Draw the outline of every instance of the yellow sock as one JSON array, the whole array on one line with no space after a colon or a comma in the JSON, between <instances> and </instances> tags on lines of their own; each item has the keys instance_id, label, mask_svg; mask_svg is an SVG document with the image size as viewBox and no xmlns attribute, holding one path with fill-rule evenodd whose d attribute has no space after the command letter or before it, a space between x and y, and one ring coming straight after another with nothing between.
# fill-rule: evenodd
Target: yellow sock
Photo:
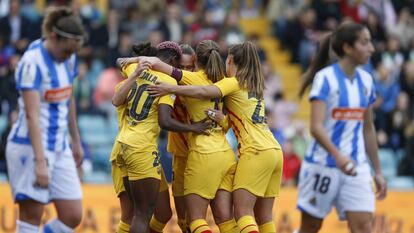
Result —
<instances>
[{"instance_id":1,"label":"yellow sock","mask_svg":"<svg viewBox=\"0 0 414 233\"><path fill-rule=\"evenodd\" d=\"M218 225L220 232L221 233L238 233L238 227L236 222L234 218L232 219L227 221L219 224Z\"/></svg>"},{"instance_id":2,"label":"yellow sock","mask_svg":"<svg viewBox=\"0 0 414 233\"><path fill-rule=\"evenodd\" d=\"M275 225L273 221L271 221L266 223L265 223L259 226L259 232L262 233L276 233L276 229Z\"/></svg>"},{"instance_id":3,"label":"yellow sock","mask_svg":"<svg viewBox=\"0 0 414 233\"><path fill-rule=\"evenodd\" d=\"M150 221L150 233L162 233L164 228L166 224L159 222L153 215Z\"/></svg>"},{"instance_id":4,"label":"yellow sock","mask_svg":"<svg viewBox=\"0 0 414 233\"><path fill-rule=\"evenodd\" d=\"M253 216L246 215L246 216L241 217L237 222L237 223L240 233L259 233L258 227Z\"/></svg>"},{"instance_id":5,"label":"yellow sock","mask_svg":"<svg viewBox=\"0 0 414 233\"><path fill-rule=\"evenodd\" d=\"M191 233L212 233L211 229L210 229L208 224L205 219L199 219L192 221L190 224Z\"/></svg>"},{"instance_id":6,"label":"yellow sock","mask_svg":"<svg viewBox=\"0 0 414 233\"><path fill-rule=\"evenodd\" d=\"M178 224L182 232L186 232L187 230L187 224L186 219L184 219L178 218Z\"/></svg>"},{"instance_id":7,"label":"yellow sock","mask_svg":"<svg viewBox=\"0 0 414 233\"><path fill-rule=\"evenodd\" d=\"M126 223L125 223L121 220L120 220L118 225L117 232L118 233L129 233L130 229L130 225Z\"/></svg>"}]
</instances>

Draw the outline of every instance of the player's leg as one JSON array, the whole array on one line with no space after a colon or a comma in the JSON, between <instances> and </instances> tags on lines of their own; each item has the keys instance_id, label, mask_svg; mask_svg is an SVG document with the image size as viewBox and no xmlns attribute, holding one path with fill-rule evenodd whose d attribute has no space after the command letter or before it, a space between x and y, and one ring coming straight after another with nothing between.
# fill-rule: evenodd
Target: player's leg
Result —
<instances>
[{"instance_id":1,"label":"player's leg","mask_svg":"<svg viewBox=\"0 0 414 233\"><path fill-rule=\"evenodd\" d=\"M301 222L300 226L299 233L317 233L320 229L322 227L323 219L314 217L307 213L303 211L302 210L301 217Z\"/></svg>"},{"instance_id":2,"label":"player's leg","mask_svg":"<svg viewBox=\"0 0 414 233\"><path fill-rule=\"evenodd\" d=\"M210 200L202 197L196 194L192 193L193 194L187 194L185 197L185 201L187 209L187 212L190 224L190 228L192 233L210 233L212 232L207 222L206 221L206 214L208 205L210 201Z\"/></svg>"},{"instance_id":3,"label":"player's leg","mask_svg":"<svg viewBox=\"0 0 414 233\"><path fill-rule=\"evenodd\" d=\"M39 231L39 226L41 222L41 218L43 214L44 208L44 204L33 200L23 200L17 202L19 210L19 214L18 219L16 223L16 233L38 233Z\"/></svg>"},{"instance_id":4,"label":"player's leg","mask_svg":"<svg viewBox=\"0 0 414 233\"><path fill-rule=\"evenodd\" d=\"M163 168L161 171L161 175L160 188L158 196L155 207L155 210L153 215L150 221L150 233L162 233L165 226L171 218L172 216L172 212L170 202L170 196L168 184L164 173Z\"/></svg>"},{"instance_id":5,"label":"player's leg","mask_svg":"<svg viewBox=\"0 0 414 233\"><path fill-rule=\"evenodd\" d=\"M127 145L123 145L122 157L125 162L128 175L130 189L131 191L131 198L133 202L134 210L134 215L132 219L130 231L132 233L145 233L149 231L149 222L154 211L159 191L161 175L161 168L159 159L159 155L157 151L147 152L136 151L134 148Z\"/></svg>"},{"instance_id":6,"label":"player's leg","mask_svg":"<svg viewBox=\"0 0 414 233\"><path fill-rule=\"evenodd\" d=\"M256 202L254 208L255 218L259 228L259 232L264 233L275 233L276 229L275 225L273 221L273 209L275 197L261 198L259 197Z\"/></svg>"},{"instance_id":7,"label":"player's leg","mask_svg":"<svg viewBox=\"0 0 414 233\"><path fill-rule=\"evenodd\" d=\"M368 164L361 164L357 166L357 176L350 176L342 175L343 179L343 182L339 191L336 208L341 219L343 220L347 219L349 228L352 233L368 232L372 231L373 214L375 209L375 196L372 185L372 178L370 172L370 168Z\"/></svg>"},{"instance_id":8,"label":"player's leg","mask_svg":"<svg viewBox=\"0 0 414 233\"><path fill-rule=\"evenodd\" d=\"M45 232L56 232L69 233L74 232L74 229L80 224L82 217L82 195L81 186L76 167L71 150L69 149L56 156L56 160L53 167L52 174L49 187L51 199L55 206L57 214L57 218L51 220L44 226Z\"/></svg>"},{"instance_id":9,"label":"player's leg","mask_svg":"<svg viewBox=\"0 0 414 233\"><path fill-rule=\"evenodd\" d=\"M232 194L233 184L236 167L236 161L233 152L230 151L227 155L228 160L227 163L230 166L227 168L227 172L223 179L218 191L217 190L216 195L210 204L215 222L218 226L221 233L234 233L239 232L234 216Z\"/></svg>"},{"instance_id":10,"label":"player's leg","mask_svg":"<svg viewBox=\"0 0 414 233\"><path fill-rule=\"evenodd\" d=\"M131 198L130 189L125 164L121 155L120 157L122 147L119 142L115 141L111 154L112 164L112 168L111 172L112 176L114 189L120 203L121 213L120 221L119 221L116 232L119 233L128 233L130 229L130 226L133 215L133 206Z\"/></svg>"},{"instance_id":11,"label":"player's leg","mask_svg":"<svg viewBox=\"0 0 414 233\"><path fill-rule=\"evenodd\" d=\"M202 232L212 232L206 221L206 213L208 205L212 199L214 199L222 181L228 170L231 165L227 160L228 153L226 150L225 152L207 153L209 154L204 153L190 152L188 156L187 164L184 175L184 188L185 200L190 226L191 232L199 233ZM229 152L234 160L234 155L230 149Z\"/></svg>"},{"instance_id":12,"label":"player's leg","mask_svg":"<svg viewBox=\"0 0 414 233\"><path fill-rule=\"evenodd\" d=\"M330 212L335 203L334 202L337 198L338 193L341 185L341 177L340 175L341 171L334 167L328 167L317 164L304 161L302 164L299 176L298 192L298 199L297 206L301 213L300 233L314 233L319 231L323 223L323 220Z\"/></svg>"},{"instance_id":13,"label":"player's leg","mask_svg":"<svg viewBox=\"0 0 414 233\"><path fill-rule=\"evenodd\" d=\"M184 173L187 162L187 156L179 156L173 155L173 174L172 189L177 217L178 224L180 228L183 233L189 231L186 214L186 210L184 196Z\"/></svg>"},{"instance_id":14,"label":"player's leg","mask_svg":"<svg viewBox=\"0 0 414 233\"><path fill-rule=\"evenodd\" d=\"M159 187L160 180L155 178L145 178L145 179L130 181L132 197L134 209L134 215L132 219L130 233L141 233L148 232L149 228L149 222L151 217L154 212L156 200L158 195Z\"/></svg>"},{"instance_id":15,"label":"player's leg","mask_svg":"<svg viewBox=\"0 0 414 233\"><path fill-rule=\"evenodd\" d=\"M44 206L48 201L49 197L49 193L48 189L43 189L35 186L36 177L34 176L35 164L33 150L30 146L17 144L9 141L6 146L6 158L10 185L13 193L13 197L19 208L19 215L16 224L17 226L16 233L38 233L42 215L44 210Z\"/></svg>"},{"instance_id":16,"label":"player's leg","mask_svg":"<svg viewBox=\"0 0 414 233\"><path fill-rule=\"evenodd\" d=\"M259 231L263 233L272 233L276 232L276 228L273 219L273 208L275 199L279 194L282 177L283 161L283 155L281 150L267 150L262 152L263 156L267 156L271 157L276 153L276 166L274 169L269 181L264 197L258 197L255 206L254 210L255 216L256 221L259 227Z\"/></svg>"},{"instance_id":17,"label":"player's leg","mask_svg":"<svg viewBox=\"0 0 414 233\"><path fill-rule=\"evenodd\" d=\"M276 152L273 150L263 151L249 150L240 156L235 174L233 195L234 201L235 214L240 232L244 233L251 232L258 232L259 229L255 219L254 209L258 197L264 197L272 176L278 164L278 160Z\"/></svg>"},{"instance_id":18,"label":"player's leg","mask_svg":"<svg viewBox=\"0 0 414 233\"><path fill-rule=\"evenodd\" d=\"M368 233L372 232L373 214L374 213L366 212L346 212L346 217L348 222L348 226L351 232L352 233Z\"/></svg>"},{"instance_id":19,"label":"player's leg","mask_svg":"<svg viewBox=\"0 0 414 233\"><path fill-rule=\"evenodd\" d=\"M237 224L234 218L233 210L232 193L226 190L220 189L216 192L216 197L211 201L210 205L213 215L215 222L219 228L221 233L235 233L239 232L238 229Z\"/></svg>"},{"instance_id":20,"label":"player's leg","mask_svg":"<svg viewBox=\"0 0 414 233\"><path fill-rule=\"evenodd\" d=\"M239 188L233 192L234 208L234 215L237 220L237 224L241 233L258 233L258 227L254 217L254 211L253 211L257 197L253 194L247 190L243 188Z\"/></svg>"}]
</instances>

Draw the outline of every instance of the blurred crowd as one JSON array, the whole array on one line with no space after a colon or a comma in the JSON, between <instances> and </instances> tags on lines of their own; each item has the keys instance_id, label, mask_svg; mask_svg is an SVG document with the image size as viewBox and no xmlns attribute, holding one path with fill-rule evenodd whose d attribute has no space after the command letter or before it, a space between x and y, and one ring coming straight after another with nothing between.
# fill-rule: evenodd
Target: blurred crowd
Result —
<instances>
[{"instance_id":1,"label":"blurred crowd","mask_svg":"<svg viewBox=\"0 0 414 233\"><path fill-rule=\"evenodd\" d=\"M404 150L399 169L400 174L414 176L414 29L414 1L410 0L224 0L150 0L107 0L107 7L103 10L96 0L83 1L45 0L46 6L57 5L69 5L80 15L89 35L87 41L79 53L79 77L75 80L74 94L76 98L80 120L79 124L87 157L83 167L85 174L100 172L109 174L110 165L107 161L117 130L117 125L115 109L111 103L114 87L122 78L115 65L116 58L131 56L131 45L149 40L154 45L166 40L189 44L194 47L202 40L209 39L218 42L224 60L229 46L247 40L255 42L258 48L266 80L266 88L265 97L268 123L275 136L283 146L285 159L284 172L284 184L294 184L306 149L309 136L307 132L306 124L292 121L292 116L299 111L297 103L285 100L279 76L267 59L267 53L259 45L259 35L244 35L239 24L241 18L254 18L266 16L272 25L272 31L266 32L280 41L284 49L290 52L293 63L299 64L305 70L318 46L318 42L322 35L332 30L343 21L352 20L366 24L371 32L376 49L376 54L365 68L375 77L379 100L375 103L376 123L379 146L397 151ZM7 121L9 126L3 128L0 152L0 172L5 170L4 155L4 146L10 124L16 116L17 94L14 87L14 71L21 55L31 41L41 37L41 25L43 10L39 10L35 0L12 0L0 2L0 116ZM160 150L164 155L164 163L168 164L170 158L166 151L166 139L164 131L160 140ZM236 145L234 136L229 132L228 139Z\"/></svg>"}]
</instances>

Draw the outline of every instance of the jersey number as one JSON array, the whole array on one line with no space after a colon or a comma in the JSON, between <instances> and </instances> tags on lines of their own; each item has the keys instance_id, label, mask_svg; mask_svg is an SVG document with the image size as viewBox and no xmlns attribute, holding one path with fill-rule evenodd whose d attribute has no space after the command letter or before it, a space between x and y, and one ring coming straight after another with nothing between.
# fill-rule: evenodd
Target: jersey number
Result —
<instances>
[{"instance_id":1,"label":"jersey number","mask_svg":"<svg viewBox=\"0 0 414 233\"><path fill-rule=\"evenodd\" d=\"M319 191L319 192L324 194L328 192L330 183L331 181L330 177L325 176L321 177L320 174L315 174L315 181L314 188L313 186L314 191Z\"/></svg>"},{"instance_id":2,"label":"jersey number","mask_svg":"<svg viewBox=\"0 0 414 233\"><path fill-rule=\"evenodd\" d=\"M143 105L139 114L136 112L138 105L138 104L143 96L144 91L145 91L148 84L144 84L140 85L137 89L137 87L135 83L130 94L128 97L128 101L130 101L133 97L133 100L131 108L129 112L130 117L131 117L136 120L139 121L146 119L149 115L150 109L155 99L156 98L149 95L148 94Z\"/></svg>"}]
</instances>

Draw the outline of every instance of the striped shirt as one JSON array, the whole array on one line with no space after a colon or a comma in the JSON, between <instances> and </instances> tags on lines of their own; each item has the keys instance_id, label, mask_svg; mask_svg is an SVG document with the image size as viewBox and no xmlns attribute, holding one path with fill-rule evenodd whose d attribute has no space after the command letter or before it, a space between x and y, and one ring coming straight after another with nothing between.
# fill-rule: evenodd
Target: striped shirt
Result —
<instances>
[{"instance_id":1,"label":"striped shirt","mask_svg":"<svg viewBox=\"0 0 414 233\"><path fill-rule=\"evenodd\" d=\"M39 124L42 134L42 142L45 150L58 152L64 150L68 145L69 106L72 93L72 86L74 78L77 76L77 64L76 55L73 55L68 59L62 62L55 61L51 55L44 47L44 40L37 40L31 43L19 62L15 72L16 88L20 93L19 102L19 115L18 119L14 124L9 136L9 140L21 144L30 144L29 133L24 104L21 94L23 90L37 90L40 94Z\"/></svg>"},{"instance_id":2,"label":"striped shirt","mask_svg":"<svg viewBox=\"0 0 414 233\"><path fill-rule=\"evenodd\" d=\"M369 105L373 103L376 99L375 90L373 79L369 73L359 68L356 69L355 75L352 80L348 78L340 67L338 62L323 69L316 74L309 96L310 101L315 100L319 100L325 102L326 106L326 112L324 124L325 131L335 146L338 148L342 155L347 156L357 163L363 163L367 161L363 133L362 131L364 118L364 114ZM330 167L337 167L334 159L314 138L307 151L305 158L307 162L319 164Z\"/></svg>"}]
</instances>

